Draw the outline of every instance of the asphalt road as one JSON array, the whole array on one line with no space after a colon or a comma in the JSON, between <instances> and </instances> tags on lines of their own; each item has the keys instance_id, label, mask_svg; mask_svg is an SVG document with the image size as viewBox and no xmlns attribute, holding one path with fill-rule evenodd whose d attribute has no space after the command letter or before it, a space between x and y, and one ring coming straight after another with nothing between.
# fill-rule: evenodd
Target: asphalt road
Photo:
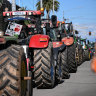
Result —
<instances>
[{"instance_id":1,"label":"asphalt road","mask_svg":"<svg viewBox=\"0 0 96 96\"><path fill-rule=\"evenodd\" d=\"M33 91L33 96L96 96L96 74L91 71L90 66L90 62L92 61L88 61L84 62L80 67L79 65L77 73L72 73L70 79L66 80L68 79L64 80L64 82L56 86L55 88L51 89L36 89L36 87Z\"/></svg>"}]
</instances>

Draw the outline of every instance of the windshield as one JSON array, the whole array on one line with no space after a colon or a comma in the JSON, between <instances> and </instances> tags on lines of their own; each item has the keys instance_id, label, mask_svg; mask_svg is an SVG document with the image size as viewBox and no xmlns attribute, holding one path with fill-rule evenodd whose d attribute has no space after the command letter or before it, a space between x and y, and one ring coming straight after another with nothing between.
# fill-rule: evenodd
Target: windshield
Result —
<instances>
[{"instance_id":1,"label":"windshield","mask_svg":"<svg viewBox=\"0 0 96 96\"><path fill-rule=\"evenodd\" d=\"M52 41L53 41L57 40L56 31L55 29L50 29L50 33L49 34Z\"/></svg>"},{"instance_id":2,"label":"windshield","mask_svg":"<svg viewBox=\"0 0 96 96\"><path fill-rule=\"evenodd\" d=\"M73 31L73 27L72 24L68 23L70 24L62 24L62 30L65 31L63 32L68 34Z\"/></svg>"},{"instance_id":3,"label":"windshield","mask_svg":"<svg viewBox=\"0 0 96 96\"><path fill-rule=\"evenodd\" d=\"M20 20L15 19L17 20L13 19L13 22L12 20L8 20L7 23L6 30L5 31L5 35L13 36L17 36L20 35L21 32L25 33L25 34L27 37L29 33L33 34L36 33L40 33L41 31L40 27L41 29L41 24L40 19L32 16L31 19L27 20L29 19L24 19L24 18ZM12 18L11 17L11 19L12 19Z\"/></svg>"}]
</instances>

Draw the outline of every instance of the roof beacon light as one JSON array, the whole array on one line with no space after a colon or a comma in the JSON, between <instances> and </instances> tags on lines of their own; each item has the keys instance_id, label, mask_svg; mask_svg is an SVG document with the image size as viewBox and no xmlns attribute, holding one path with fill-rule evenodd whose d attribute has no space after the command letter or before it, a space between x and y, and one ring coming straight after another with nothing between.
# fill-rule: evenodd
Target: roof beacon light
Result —
<instances>
[{"instance_id":1,"label":"roof beacon light","mask_svg":"<svg viewBox=\"0 0 96 96\"><path fill-rule=\"evenodd\" d=\"M40 10L43 15L44 13L44 8L41 8Z\"/></svg>"},{"instance_id":2,"label":"roof beacon light","mask_svg":"<svg viewBox=\"0 0 96 96\"><path fill-rule=\"evenodd\" d=\"M65 24L64 20L63 22L62 20L62 24Z\"/></svg>"}]
</instances>

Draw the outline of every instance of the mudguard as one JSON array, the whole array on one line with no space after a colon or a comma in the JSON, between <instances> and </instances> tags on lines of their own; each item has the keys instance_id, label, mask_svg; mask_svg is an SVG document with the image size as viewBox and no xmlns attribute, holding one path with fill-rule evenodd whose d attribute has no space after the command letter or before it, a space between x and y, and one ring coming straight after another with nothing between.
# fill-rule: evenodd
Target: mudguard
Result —
<instances>
[{"instance_id":1,"label":"mudguard","mask_svg":"<svg viewBox=\"0 0 96 96\"><path fill-rule=\"evenodd\" d=\"M57 42L53 42L53 48L55 48L59 47L64 43L59 41Z\"/></svg>"},{"instance_id":2,"label":"mudguard","mask_svg":"<svg viewBox=\"0 0 96 96\"><path fill-rule=\"evenodd\" d=\"M29 48L46 48L48 46L49 40L49 36L47 35L38 34L33 36L32 36L29 43Z\"/></svg>"},{"instance_id":3,"label":"mudguard","mask_svg":"<svg viewBox=\"0 0 96 96\"><path fill-rule=\"evenodd\" d=\"M63 41L65 45L69 46L73 44L74 42L74 41L73 37L65 37L62 39L62 43Z\"/></svg>"}]
</instances>

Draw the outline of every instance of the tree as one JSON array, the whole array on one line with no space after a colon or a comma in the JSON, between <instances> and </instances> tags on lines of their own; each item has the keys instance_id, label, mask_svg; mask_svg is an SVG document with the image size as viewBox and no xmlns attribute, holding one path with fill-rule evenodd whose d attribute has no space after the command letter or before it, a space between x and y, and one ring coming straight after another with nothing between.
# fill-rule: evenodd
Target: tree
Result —
<instances>
[{"instance_id":1,"label":"tree","mask_svg":"<svg viewBox=\"0 0 96 96\"><path fill-rule=\"evenodd\" d=\"M47 14L47 18L49 18L50 11L53 10L53 0L43 0L43 7L45 11L46 9ZM57 11L58 11L60 3L56 0L54 2L54 10ZM40 0L39 0L36 5L38 11L39 9L40 11Z\"/></svg>"}]
</instances>

